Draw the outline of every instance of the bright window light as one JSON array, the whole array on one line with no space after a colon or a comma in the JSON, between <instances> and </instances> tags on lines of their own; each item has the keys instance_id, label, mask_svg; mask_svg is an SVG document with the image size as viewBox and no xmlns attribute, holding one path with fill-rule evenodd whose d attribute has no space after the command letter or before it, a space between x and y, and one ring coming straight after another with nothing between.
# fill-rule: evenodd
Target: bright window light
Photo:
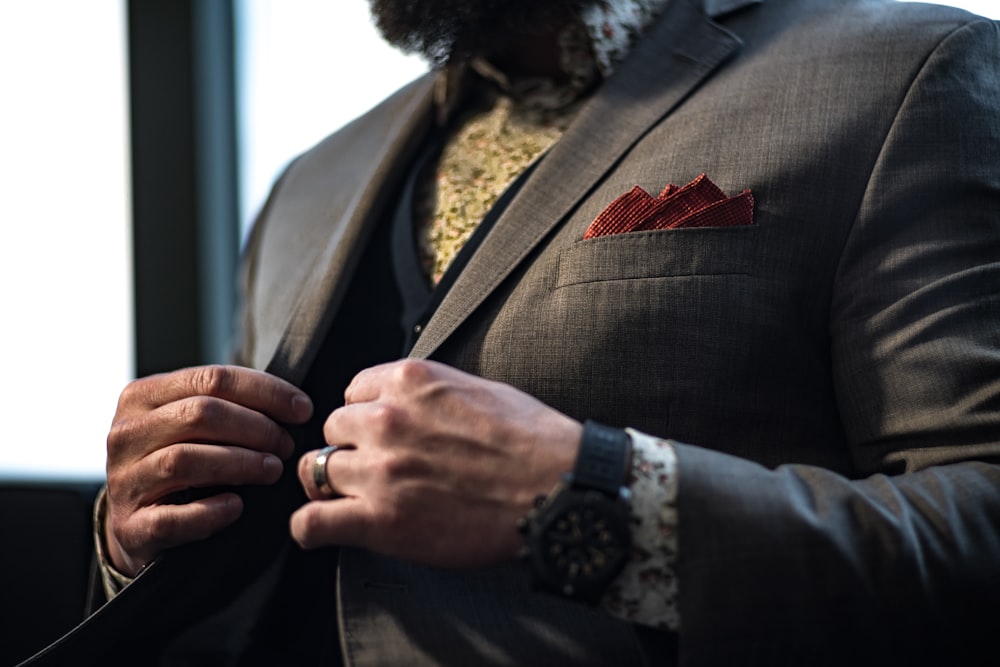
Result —
<instances>
[{"instance_id":1,"label":"bright window light","mask_svg":"<svg viewBox=\"0 0 1000 667\"><path fill-rule=\"evenodd\" d=\"M127 109L124 1L33 0L0 3L0 90L4 91L0 127L0 191L4 219L0 252L0 302L3 306L0 348L4 352L2 392L3 438L0 442L0 478L103 478L106 436L120 390L132 376L132 338Z\"/></svg>"},{"instance_id":2,"label":"bright window light","mask_svg":"<svg viewBox=\"0 0 1000 667\"><path fill-rule=\"evenodd\" d=\"M366 0L244 0L236 3L241 179L241 213L245 232L268 192L274 180L289 160L381 101L387 95L428 70L422 59L395 51L381 39L370 18Z\"/></svg>"},{"instance_id":3,"label":"bright window light","mask_svg":"<svg viewBox=\"0 0 1000 667\"><path fill-rule=\"evenodd\" d=\"M948 5L962 8L985 17L996 19L1000 19L1000 4L995 0L933 0L937 4ZM905 1L930 1L928 0L902 0Z\"/></svg>"},{"instance_id":4,"label":"bright window light","mask_svg":"<svg viewBox=\"0 0 1000 667\"><path fill-rule=\"evenodd\" d=\"M125 5L124 0L0 2L0 87L4 96L0 133L0 195L4 203L5 222L0 250L0 292L5 314L0 333L0 347L6 355L0 401L7 424L0 448L0 477L96 478L103 475L105 438L120 390L133 376L130 209L128 153ZM423 72L426 64L386 46L371 23L366 0L237 0L242 219L245 232L276 177L289 160ZM992 18L1000 18L996 0L953 0L946 2Z\"/></svg>"},{"instance_id":5,"label":"bright window light","mask_svg":"<svg viewBox=\"0 0 1000 667\"><path fill-rule=\"evenodd\" d=\"M278 174L290 159L382 100L387 95L427 70L426 64L417 56L406 56L384 44L370 19L366 0L238 0L235 5L237 12L241 166L241 204L243 229L245 233ZM1000 18L998 0L944 0L938 4L954 5L985 16Z\"/></svg>"}]
</instances>

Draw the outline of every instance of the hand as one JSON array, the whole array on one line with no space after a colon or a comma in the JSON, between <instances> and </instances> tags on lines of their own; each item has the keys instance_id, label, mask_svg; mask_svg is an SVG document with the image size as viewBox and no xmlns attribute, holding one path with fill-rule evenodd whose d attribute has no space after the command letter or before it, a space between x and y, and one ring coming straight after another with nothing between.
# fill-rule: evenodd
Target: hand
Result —
<instances>
[{"instance_id":1,"label":"hand","mask_svg":"<svg viewBox=\"0 0 1000 667\"><path fill-rule=\"evenodd\" d=\"M135 380L123 390L108 438L106 540L110 559L118 570L132 576L165 549L209 537L236 520L242 512L242 500L236 493L223 493L178 504L177 494L189 489L219 485L270 484L278 480L283 468L281 460L293 454L294 443L280 423L302 423L310 417L313 406L306 395L289 383L263 372L232 366L206 366Z\"/></svg>"},{"instance_id":2,"label":"hand","mask_svg":"<svg viewBox=\"0 0 1000 667\"><path fill-rule=\"evenodd\" d=\"M572 469L582 433L582 425L510 386L478 378L434 362L407 360L370 368L357 375L345 392L345 406L333 412L323 426L327 444L355 446L332 454L325 463L329 482L343 498L325 499L314 486L311 470L318 452L309 452L300 459L298 475L312 501L292 514L291 535L306 549L327 544L359 546L391 556L438 566L467 567L493 564L514 558L524 543L516 528L518 519L527 513L537 495L549 492L564 471Z\"/></svg>"}]
</instances>

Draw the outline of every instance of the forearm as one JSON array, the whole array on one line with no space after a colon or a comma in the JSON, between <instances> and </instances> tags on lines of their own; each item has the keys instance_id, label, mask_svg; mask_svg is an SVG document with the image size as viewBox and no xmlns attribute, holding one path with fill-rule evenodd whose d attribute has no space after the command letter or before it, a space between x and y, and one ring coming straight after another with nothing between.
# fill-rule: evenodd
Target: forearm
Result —
<instances>
[{"instance_id":1,"label":"forearm","mask_svg":"<svg viewBox=\"0 0 1000 667\"><path fill-rule=\"evenodd\" d=\"M860 643L880 642L886 650L893 646L956 648L994 622L995 612L976 616L1000 600L1000 467L971 461L893 477L881 475L854 481L816 467L791 465L771 470L745 460L691 446L677 444L678 467L682 472L678 503L682 544L677 566L682 593L685 639L709 654L722 636L754 650L781 645L850 651L851 645L836 646L845 635Z\"/></svg>"}]
</instances>

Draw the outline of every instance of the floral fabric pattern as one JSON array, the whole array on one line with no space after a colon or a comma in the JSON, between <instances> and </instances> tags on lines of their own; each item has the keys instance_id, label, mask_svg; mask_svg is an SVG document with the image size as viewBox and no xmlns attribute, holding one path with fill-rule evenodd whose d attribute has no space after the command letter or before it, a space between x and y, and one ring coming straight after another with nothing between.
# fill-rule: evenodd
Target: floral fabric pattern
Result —
<instances>
[{"instance_id":1,"label":"floral fabric pattern","mask_svg":"<svg viewBox=\"0 0 1000 667\"><path fill-rule=\"evenodd\" d=\"M575 114L576 108L571 106L544 115L524 113L507 97L501 97L491 110L477 114L463 124L446 142L433 181L425 176L420 179L414 200L415 218L418 222L418 247L422 268L432 284L436 284L459 251L506 188L540 155L558 140Z\"/></svg>"},{"instance_id":2,"label":"floral fabric pattern","mask_svg":"<svg viewBox=\"0 0 1000 667\"><path fill-rule=\"evenodd\" d=\"M678 551L678 518L676 504L678 489L676 454L670 441L653 437L631 429L626 429L632 439L632 466L628 485L632 493L633 507L632 551L630 561L612 584L602 601L604 608L614 615L631 622L675 631L679 629L678 581L675 569Z\"/></svg>"},{"instance_id":3,"label":"floral fabric pattern","mask_svg":"<svg viewBox=\"0 0 1000 667\"><path fill-rule=\"evenodd\" d=\"M614 69L627 55L633 46L652 22L666 7L668 0L599 0L583 10L581 18L588 31L592 43L593 55L603 76L609 76Z\"/></svg>"},{"instance_id":4,"label":"floral fabric pattern","mask_svg":"<svg viewBox=\"0 0 1000 667\"><path fill-rule=\"evenodd\" d=\"M476 59L469 64L481 77L494 83L502 94L492 110L475 115L458 126L447 141L435 173L423 176L419 181L414 206L418 248L421 264L431 284L436 284L474 230L505 189L542 153L557 141L570 123L587 95L603 77L609 76L654 19L666 6L668 0L600 0L581 12L581 21L572 23L559 33L560 68L567 76L567 82L558 84L549 79L537 77L509 78L487 61Z\"/></svg>"}]
</instances>

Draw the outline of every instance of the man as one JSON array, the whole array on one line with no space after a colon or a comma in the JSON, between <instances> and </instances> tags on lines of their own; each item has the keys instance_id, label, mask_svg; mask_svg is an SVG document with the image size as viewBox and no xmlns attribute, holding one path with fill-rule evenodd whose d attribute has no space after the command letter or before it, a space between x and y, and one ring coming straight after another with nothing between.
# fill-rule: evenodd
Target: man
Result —
<instances>
[{"instance_id":1,"label":"man","mask_svg":"<svg viewBox=\"0 0 1000 667\"><path fill-rule=\"evenodd\" d=\"M143 608L153 616L114 637L131 651L174 616L184 595L213 600L212 616L168 636L171 660L231 664L827 664L974 660L1000 611L1000 162L1000 37L997 24L954 10L882 0L761 0L375 2L372 8L388 38L444 64L299 158L278 182L248 245L241 367L190 369L138 381L124 391L109 439L108 488L98 513L107 589L115 597L90 623ZM189 567L183 597L162 583ZM532 508L570 470L575 481ZM597 519L581 504L581 490L591 490ZM632 544L623 570L611 563ZM527 544L533 564L515 558Z\"/></svg>"}]
</instances>

